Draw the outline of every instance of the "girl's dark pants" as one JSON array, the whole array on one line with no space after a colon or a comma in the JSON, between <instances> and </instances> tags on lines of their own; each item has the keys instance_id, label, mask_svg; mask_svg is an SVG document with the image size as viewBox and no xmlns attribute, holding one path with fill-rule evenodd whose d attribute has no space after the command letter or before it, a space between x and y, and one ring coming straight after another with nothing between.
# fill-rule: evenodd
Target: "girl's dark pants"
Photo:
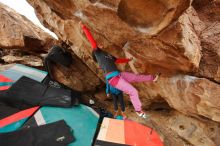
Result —
<instances>
[{"instance_id":1,"label":"girl's dark pants","mask_svg":"<svg viewBox=\"0 0 220 146\"><path fill-rule=\"evenodd\" d=\"M113 98L114 106L114 110L117 111L118 109L118 101L119 101L121 108L122 112L126 111L125 110L125 106L123 98L123 93L121 93L117 95L115 94L111 94Z\"/></svg>"}]
</instances>

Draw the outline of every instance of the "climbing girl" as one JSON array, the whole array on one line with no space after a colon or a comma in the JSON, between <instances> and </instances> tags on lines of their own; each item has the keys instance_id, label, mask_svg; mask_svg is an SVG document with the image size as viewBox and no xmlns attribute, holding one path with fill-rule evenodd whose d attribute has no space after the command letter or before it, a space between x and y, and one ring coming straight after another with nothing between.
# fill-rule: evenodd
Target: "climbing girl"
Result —
<instances>
[{"instance_id":1,"label":"climbing girl","mask_svg":"<svg viewBox=\"0 0 220 146\"><path fill-rule=\"evenodd\" d=\"M136 82L155 81L158 79L158 75L152 76L154 75L141 75L128 72L120 72L115 64L120 63L126 63L130 61L131 60L126 58L122 59L119 59L106 52L102 50L98 47L96 42L92 36L90 32L86 26L80 22L80 24L85 34L91 45L93 50L92 54L95 60L104 71L105 73L105 77L109 84L119 90L120 90L129 95L134 108L137 115L143 118L146 118L146 114L143 112L142 107L138 94L138 91L129 83Z\"/></svg>"}]
</instances>

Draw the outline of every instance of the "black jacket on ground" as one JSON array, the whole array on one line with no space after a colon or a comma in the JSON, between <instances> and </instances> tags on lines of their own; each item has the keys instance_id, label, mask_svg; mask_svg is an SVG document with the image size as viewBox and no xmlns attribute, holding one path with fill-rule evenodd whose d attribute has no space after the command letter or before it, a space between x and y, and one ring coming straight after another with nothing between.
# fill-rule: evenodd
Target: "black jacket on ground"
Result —
<instances>
[{"instance_id":1,"label":"black jacket on ground","mask_svg":"<svg viewBox=\"0 0 220 146\"><path fill-rule=\"evenodd\" d=\"M62 65L66 67L69 67L72 63L72 57L70 53L65 51L64 49L59 46L55 45L50 49L50 50L46 57L45 57L44 61L44 65L47 72L48 72L51 79L55 79L54 78L52 74L51 64L53 63L57 63Z\"/></svg>"},{"instance_id":2,"label":"black jacket on ground","mask_svg":"<svg viewBox=\"0 0 220 146\"><path fill-rule=\"evenodd\" d=\"M71 53L70 53L66 51L61 47L56 45L54 45L50 50L46 57L44 59L44 66L46 70L48 73L47 77L41 82L48 86L58 88L58 89L61 88L68 90L72 91L71 92L72 101L72 105L79 105L79 101L81 97L81 92L76 91L72 89L71 89L63 84L58 82L59 81L55 81L52 71L52 66L55 64L53 63L60 64L63 66L68 67L72 64L72 58Z\"/></svg>"},{"instance_id":3,"label":"black jacket on ground","mask_svg":"<svg viewBox=\"0 0 220 146\"><path fill-rule=\"evenodd\" d=\"M2 133L0 135L0 146L66 146L74 140L73 133L72 129L68 126L64 120L63 120L52 123L44 125L37 127L28 128L15 131L16 132Z\"/></svg>"},{"instance_id":4,"label":"black jacket on ground","mask_svg":"<svg viewBox=\"0 0 220 146\"><path fill-rule=\"evenodd\" d=\"M4 95L1 95L0 100L0 101L4 102L13 107L15 107L22 110L22 109L26 109L35 106L51 106L68 107L72 106L71 91L66 89L60 88L56 88L44 85L43 83L40 83L32 79L23 76L16 82L6 91Z\"/></svg>"},{"instance_id":5,"label":"black jacket on ground","mask_svg":"<svg viewBox=\"0 0 220 146\"><path fill-rule=\"evenodd\" d=\"M0 102L0 120L5 118L16 113L20 111L19 109L12 107L2 102Z\"/></svg>"}]
</instances>

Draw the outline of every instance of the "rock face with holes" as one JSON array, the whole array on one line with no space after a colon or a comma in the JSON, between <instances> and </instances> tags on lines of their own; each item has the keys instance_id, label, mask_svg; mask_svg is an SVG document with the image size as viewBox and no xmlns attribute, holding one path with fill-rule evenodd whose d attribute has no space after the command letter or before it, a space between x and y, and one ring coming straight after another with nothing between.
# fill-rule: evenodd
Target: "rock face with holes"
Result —
<instances>
[{"instance_id":1,"label":"rock face with holes","mask_svg":"<svg viewBox=\"0 0 220 146\"><path fill-rule=\"evenodd\" d=\"M164 112L160 112L154 115L152 115L152 121L154 124L154 126L158 126L157 128L164 132L166 136L165 139L165 144L174 146L176 145L181 146L189 145L196 146L217 146L220 144L219 137L219 124L212 121L207 120L203 121L189 117L188 117L177 112L172 111L168 113ZM184 140L182 141L177 140L177 137L180 137ZM185 141L189 142L187 143L183 142Z\"/></svg>"},{"instance_id":2,"label":"rock face with holes","mask_svg":"<svg viewBox=\"0 0 220 146\"><path fill-rule=\"evenodd\" d=\"M0 4L0 28L1 26L0 33L0 48L15 49L19 49L37 52L41 52L43 50L47 50L49 46L53 43L54 39L48 34L43 31L43 30L36 26L30 21L25 17L17 13L17 12L1 3Z\"/></svg>"}]
</instances>

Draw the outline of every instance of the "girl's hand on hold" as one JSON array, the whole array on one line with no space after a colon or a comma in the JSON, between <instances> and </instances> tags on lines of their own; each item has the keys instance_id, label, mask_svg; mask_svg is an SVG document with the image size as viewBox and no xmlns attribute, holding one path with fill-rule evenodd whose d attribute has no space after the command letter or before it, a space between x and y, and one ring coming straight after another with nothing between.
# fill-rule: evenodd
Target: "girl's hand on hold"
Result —
<instances>
[{"instance_id":1,"label":"girl's hand on hold","mask_svg":"<svg viewBox=\"0 0 220 146\"><path fill-rule=\"evenodd\" d=\"M154 77L153 82L156 82L158 79L160 75L160 73L157 73Z\"/></svg>"},{"instance_id":2,"label":"girl's hand on hold","mask_svg":"<svg viewBox=\"0 0 220 146\"><path fill-rule=\"evenodd\" d=\"M83 24L82 21L79 21L79 24L82 28Z\"/></svg>"},{"instance_id":3,"label":"girl's hand on hold","mask_svg":"<svg viewBox=\"0 0 220 146\"><path fill-rule=\"evenodd\" d=\"M134 59L135 58L131 57L130 56L129 61L133 61Z\"/></svg>"},{"instance_id":4,"label":"girl's hand on hold","mask_svg":"<svg viewBox=\"0 0 220 146\"><path fill-rule=\"evenodd\" d=\"M82 21L79 21L80 28L82 29L84 26L85 28L85 26Z\"/></svg>"}]
</instances>

